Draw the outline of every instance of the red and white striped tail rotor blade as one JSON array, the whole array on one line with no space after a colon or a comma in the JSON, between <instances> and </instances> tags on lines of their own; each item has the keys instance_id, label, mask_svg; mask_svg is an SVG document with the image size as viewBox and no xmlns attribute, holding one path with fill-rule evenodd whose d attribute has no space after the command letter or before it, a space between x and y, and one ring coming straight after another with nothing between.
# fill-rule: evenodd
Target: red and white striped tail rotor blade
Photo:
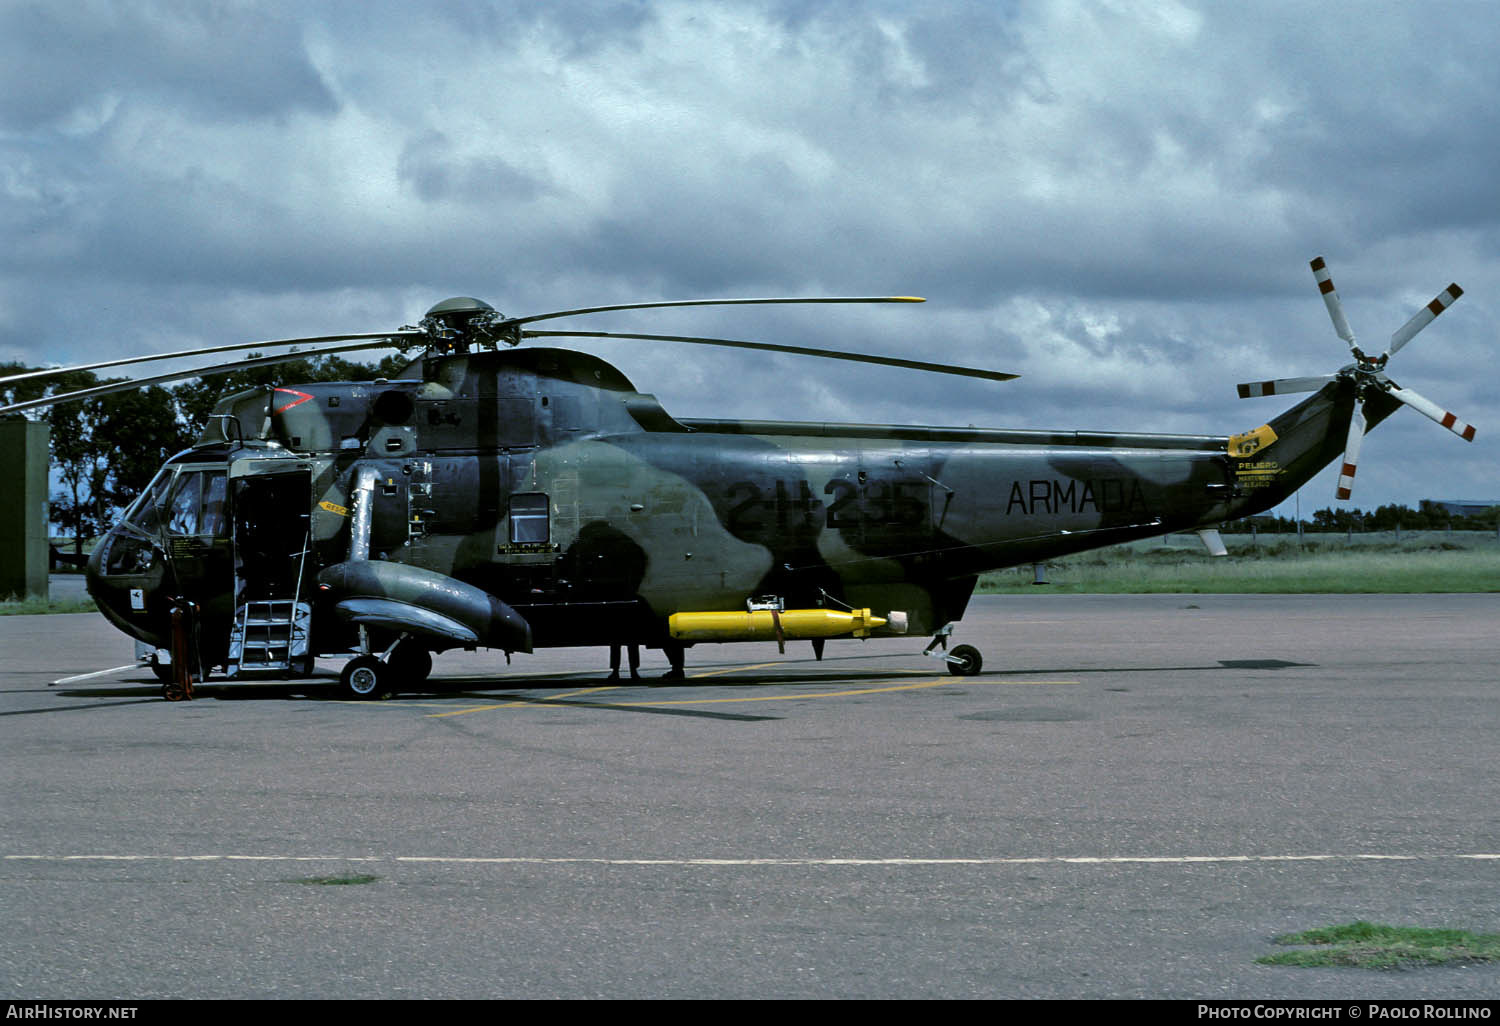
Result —
<instances>
[{"instance_id":1,"label":"red and white striped tail rotor blade","mask_svg":"<svg viewBox=\"0 0 1500 1026\"><path fill-rule=\"evenodd\" d=\"M1247 398L1315 391L1337 378L1335 374L1326 376L1292 378L1237 384L1239 398Z\"/></svg>"},{"instance_id":2,"label":"red and white striped tail rotor blade","mask_svg":"<svg viewBox=\"0 0 1500 1026\"><path fill-rule=\"evenodd\" d=\"M1393 355L1397 352L1463 294L1463 290L1455 283L1451 283L1444 291L1412 317L1408 322L1392 335L1386 356Z\"/></svg>"},{"instance_id":3,"label":"red and white striped tail rotor blade","mask_svg":"<svg viewBox=\"0 0 1500 1026\"><path fill-rule=\"evenodd\" d=\"M1343 339L1358 356L1355 336L1344 315L1340 301L1324 259L1320 256L1312 260L1310 265L1312 269L1338 336Z\"/></svg>"},{"instance_id":4,"label":"red and white striped tail rotor blade","mask_svg":"<svg viewBox=\"0 0 1500 1026\"><path fill-rule=\"evenodd\" d=\"M1475 434L1475 427L1461 420L1457 416L1411 390L1390 383L1388 393L1406 405L1423 414L1467 441L1473 441Z\"/></svg>"},{"instance_id":5,"label":"red and white striped tail rotor blade","mask_svg":"<svg viewBox=\"0 0 1500 1026\"><path fill-rule=\"evenodd\" d=\"M1338 501L1348 500L1352 494L1352 487L1357 467L1358 459L1366 424L1361 402L1356 401L1350 422L1343 463L1340 470L1336 492L1336 497Z\"/></svg>"}]
</instances>

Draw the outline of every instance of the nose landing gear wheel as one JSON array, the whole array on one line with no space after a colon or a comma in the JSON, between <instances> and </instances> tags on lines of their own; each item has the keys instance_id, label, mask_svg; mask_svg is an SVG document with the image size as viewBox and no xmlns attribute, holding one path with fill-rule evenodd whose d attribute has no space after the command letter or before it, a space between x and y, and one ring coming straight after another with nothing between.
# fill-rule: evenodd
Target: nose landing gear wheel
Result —
<instances>
[{"instance_id":1,"label":"nose landing gear wheel","mask_svg":"<svg viewBox=\"0 0 1500 1026\"><path fill-rule=\"evenodd\" d=\"M154 675L162 684L170 684L174 682L175 678L171 665L160 662L157 656L152 654L149 665Z\"/></svg>"},{"instance_id":2,"label":"nose landing gear wheel","mask_svg":"<svg viewBox=\"0 0 1500 1026\"><path fill-rule=\"evenodd\" d=\"M378 700L389 696L389 667L374 655L362 655L350 660L342 670L340 680L345 697L360 700Z\"/></svg>"}]
</instances>

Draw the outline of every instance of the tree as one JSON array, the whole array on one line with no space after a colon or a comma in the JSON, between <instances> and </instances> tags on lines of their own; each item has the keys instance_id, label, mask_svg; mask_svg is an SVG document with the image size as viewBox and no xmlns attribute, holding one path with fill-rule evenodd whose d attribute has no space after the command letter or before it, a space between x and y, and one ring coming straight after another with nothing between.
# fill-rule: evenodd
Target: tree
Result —
<instances>
[{"instance_id":1,"label":"tree","mask_svg":"<svg viewBox=\"0 0 1500 1026\"><path fill-rule=\"evenodd\" d=\"M109 458L114 452L99 430L105 412L102 397L50 407L48 415L51 429L51 461L64 489L51 497L50 519L74 539L74 555L82 556L84 541L103 532L112 520L108 488Z\"/></svg>"},{"instance_id":2,"label":"tree","mask_svg":"<svg viewBox=\"0 0 1500 1026\"><path fill-rule=\"evenodd\" d=\"M1313 529L1317 531L1333 531L1366 530L1367 515L1359 509L1325 508L1312 513Z\"/></svg>"},{"instance_id":3,"label":"tree","mask_svg":"<svg viewBox=\"0 0 1500 1026\"><path fill-rule=\"evenodd\" d=\"M124 508L144 491L166 460L191 445L194 437L179 418L173 394L166 389L152 386L104 397L100 403L103 415L96 428L98 435L110 448L108 483L108 499L113 507Z\"/></svg>"},{"instance_id":4,"label":"tree","mask_svg":"<svg viewBox=\"0 0 1500 1026\"><path fill-rule=\"evenodd\" d=\"M1412 530L1422 530L1431 527L1431 521L1427 515L1400 504L1391 504L1378 507L1370 516L1370 526L1373 530L1390 531L1400 528Z\"/></svg>"},{"instance_id":5,"label":"tree","mask_svg":"<svg viewBox=\"0 0 1500 1026\"><path fill-rule=\"evenodd\" d=\"M1426 518L1430 526L1435 529L1441 529L1450 528L1455 525L1454 521L1464 519L1461 517L1457 518L1445 507L1431 500L1424 499L1419 502L1420 514Z\"/></svg>"}]
</instances>

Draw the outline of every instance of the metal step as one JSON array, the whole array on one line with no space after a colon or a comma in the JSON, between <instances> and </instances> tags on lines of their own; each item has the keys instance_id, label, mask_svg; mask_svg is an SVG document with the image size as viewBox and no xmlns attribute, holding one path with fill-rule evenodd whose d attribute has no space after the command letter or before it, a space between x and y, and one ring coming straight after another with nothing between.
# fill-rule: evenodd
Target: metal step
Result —
<instances>
[{"instance_id":1,"label":"metal step","mask_svg":"<svg viewBox=\"0 0 1500 1026\"><path fill-rule=\"evenodd\" d=\"M231 630L226 670L229 678L284 675L296 666L300 673L311 667L309 643L310 604L289 599L250 601L239 607Z\"/></svg>"}]
</instances>

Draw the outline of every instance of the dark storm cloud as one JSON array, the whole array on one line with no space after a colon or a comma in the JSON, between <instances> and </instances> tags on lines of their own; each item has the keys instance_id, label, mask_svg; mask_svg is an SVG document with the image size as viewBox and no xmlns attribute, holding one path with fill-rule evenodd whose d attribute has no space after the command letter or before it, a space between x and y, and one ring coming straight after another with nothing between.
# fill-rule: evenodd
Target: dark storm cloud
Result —
<instances>
[{"instance_id":1,"label":"dark storm cloud","mask_svg":"<svg viewBox=\"0 0 1500 1026\"><path fill-rule=\"evenodd\" d=\"M471 3L27 5L5 8L0 33L0 358L132 344L154 348L405 323L447 294L479 294L512 314L606 302L715 295L922 293L933 299L924 309L695 311L577 326L777 340L996 367L1025 374L1008 386L908 377L870 369L627 344L597 349L682 414L1179 431L1241 431L1271 416L1275 402L1234 404L1234 381L1328 372L1347 359L1313 287L1307 258L1327 254L1361 339L1381 339L1454 276L1470 294L1400 360L1400 379L1480 425L1482 442L1467 448L1411 414L1395 418L1377 449L1395 467L1481 481L1497 450L1482 448L1498 408L1468 367L1489 365L1500 271L1490 169L1500 148L1495 15L1485 6L1359 8L1147 2L985 2Z\"/></svg>"},{"instance_id":2,"label":"dark storm cloud","mask_svg":"<svg viewBox=\"0 0 1500 1026\"><path fill-rule=\"evenodd\" d=\"M297 20L250 6L184 2L156 4L68 3L17 3L0 10L0 127L28 131L104 102L160 101L199 117L265 117L299 110L329 112L335 104L303 51Z\"/></svg>"},{"instance_id":3,"label":"dark storm cloud","mask_svg":"<svg viewBox=\"0 0 1500 1026\"><path fill-rule=\"evenodd\" d=\"M1500 217L1491 182L1473 172L1500 157L1500 113L1492 100L1500 91L1500 65L1493 59L1500 37L1487 10L1479 5L1460 6L1434 39L1431 10L1394 5L1382 9L1379 17L1312 21L1301 15L1266 21L1266 31L1251 43L1267 62L1291 60L1311 74L1302 82L1287 81L1287 93L1297 99L1268 133L1266 151L1246 168L1250 174L1305 196L1308 204L1336 214L1351 244L1366 245L1390 234L1492 228Z\"/></svg>"}]
</instances>

